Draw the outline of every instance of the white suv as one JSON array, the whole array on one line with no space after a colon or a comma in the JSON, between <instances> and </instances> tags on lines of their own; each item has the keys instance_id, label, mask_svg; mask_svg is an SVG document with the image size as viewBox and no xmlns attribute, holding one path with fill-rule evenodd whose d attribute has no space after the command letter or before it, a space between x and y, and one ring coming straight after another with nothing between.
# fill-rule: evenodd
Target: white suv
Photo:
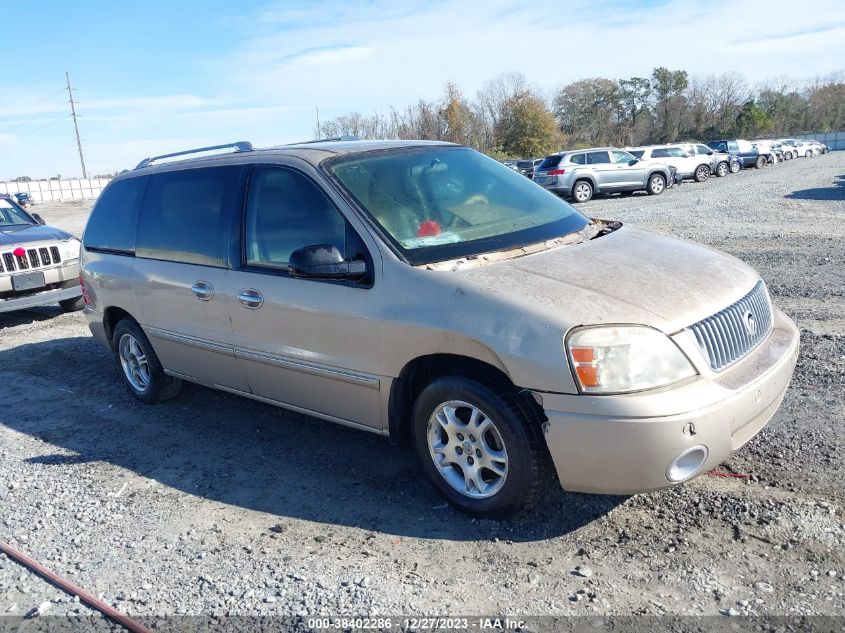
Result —
<instances>
[{"instance_id":1,"label":"white suv","mask_svg":"<svg viewBox=\"0 0 845 633\"><path fill-rule=\"evenodd\" d=\"M659 161L674 167L684 179L693 179L697 182L705 182L711 174L710 157L705 155L690 154L679 146L667 145L656 145L631 148L625 149L636 157L646 161Z\"/></svg>"}]
</instances>

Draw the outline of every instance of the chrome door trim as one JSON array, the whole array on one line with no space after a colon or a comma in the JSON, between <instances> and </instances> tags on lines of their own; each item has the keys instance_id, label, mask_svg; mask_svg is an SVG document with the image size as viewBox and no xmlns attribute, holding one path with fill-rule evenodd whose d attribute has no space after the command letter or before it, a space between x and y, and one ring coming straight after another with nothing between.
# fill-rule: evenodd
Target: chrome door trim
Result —
<instances>
[{"instance_id":1,"label":"chrome door trim","mask_svg":"<svg viewBox=\"0 0 845 633\"><path fill-rule=\"evenodd\" d=\"M155 338L175 342L210 351L223 354L231 357L235 356L232 346L226 345L200 338L177 333L159 328L145 325L144 329Z\"/></svg>"},{"instance_id":2,"label":"chrome door trim","mask_svg":"<svg viewBox=\"0 0 845 633\"><path fill-rule=\"evenodd\" d=\"M259 362L269 365L317 376L341 381L373 389L380 390L380 379L374 376L328 366L309 363L300 360L239 347L234 347L235 357Z\"/></svg>"},{"instance_id":3,"label":"chrome door trim","mask_svg":"<svg viewBox=\"0 0 845 633\"><path fill-rule=\"evenodd\" d=\"M191 382L258 401L270 405L282 408L307 415L352 428L373 433L384 436L388 436L388 430L360 423L289 404L262 396L206 381L190 376L164 369L166 374Z\"/></svg>"}]
</instances>

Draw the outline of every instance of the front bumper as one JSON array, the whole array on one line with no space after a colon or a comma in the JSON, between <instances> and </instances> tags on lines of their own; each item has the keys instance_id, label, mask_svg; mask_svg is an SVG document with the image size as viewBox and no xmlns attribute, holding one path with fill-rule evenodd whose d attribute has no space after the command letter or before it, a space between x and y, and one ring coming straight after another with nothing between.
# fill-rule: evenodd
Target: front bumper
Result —
<instances>
[{"instance_id":1,"label":"front bumper","mask_svg":"<svg viewBox=\"0 0 845 633\"><path fill-rule=\"evenodd\" d=\"M546 439L562 488L572 491L608 494L631 494L678 485L667 478L667 468L679 454L695 446L706 446L708 456L687 480L717 466L754 436L772 417L783 399L796 364L799 345L799 331L787 316L776 309L773 330L767 339L740 362L721 373L699 377L680 386L615 396L540 394L547 419Z\"/></svg>"},{"instance_id":2,"label":"front bumper","mask_svg":"<svg viewBox=\"0 0 845 633\"><path fill-rule=\"evenodd\" d=\"M5 299L0 299L0 313L26 309L38 306L56 304L60 301L71 299L81 296L82 292L78 284L68 288L60 288L49 290L14 298Z\"/></svg>"}]
</instances>

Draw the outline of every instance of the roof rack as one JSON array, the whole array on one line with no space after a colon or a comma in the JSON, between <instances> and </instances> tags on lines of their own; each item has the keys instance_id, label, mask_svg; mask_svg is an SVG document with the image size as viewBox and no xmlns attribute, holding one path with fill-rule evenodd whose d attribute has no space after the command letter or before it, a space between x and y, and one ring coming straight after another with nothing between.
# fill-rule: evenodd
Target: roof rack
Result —
<instances>
[{"instance_id":1,"label":"roof rack","mask_svg":"<svg viewBox=\"0 0 845 633\"><path fill-rule=\"evenodd\" d=\"M361 140L358 136L352 135L342 135L342 136L320 139L315 139L307 141L303 141L292 143L285 144L277 147L283 147L293 145L315 144L328 142L349 141L357 141Z\"/></svg>"},{"instance_id":2,"label":"roof rack","mask_svg":"<svg viewBox=\"0 0 845 633\"><path fill-rule=\"evenodd\" d=\"M149 166L154 162L163 159L205 152L222 149L227 149L234 148L236 152L252 151L253 147L251 143L247 141L240 141L231 143L205 147L193 149L145 158L139 163L135 169L140 169Z\"/></svg>"}]
</instances>

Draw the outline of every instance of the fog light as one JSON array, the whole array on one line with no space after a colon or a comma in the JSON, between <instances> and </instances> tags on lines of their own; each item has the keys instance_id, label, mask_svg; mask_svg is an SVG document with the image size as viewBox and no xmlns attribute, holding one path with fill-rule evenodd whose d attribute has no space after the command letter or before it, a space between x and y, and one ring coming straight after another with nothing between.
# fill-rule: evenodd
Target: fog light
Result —
<instances>
[{"instance_id":1,"label":"fog light","mask_svg":"<svg viewBox=\"0 0 845 633\"><path fill-rule=\"evenodd\" d=\"M666 472L666 478L673 483L684 481L693 475L704 463L708 455L708 450L705 446L699 445L687 449L678 455L669 465Z\"/></svg>"}]
</instances>

